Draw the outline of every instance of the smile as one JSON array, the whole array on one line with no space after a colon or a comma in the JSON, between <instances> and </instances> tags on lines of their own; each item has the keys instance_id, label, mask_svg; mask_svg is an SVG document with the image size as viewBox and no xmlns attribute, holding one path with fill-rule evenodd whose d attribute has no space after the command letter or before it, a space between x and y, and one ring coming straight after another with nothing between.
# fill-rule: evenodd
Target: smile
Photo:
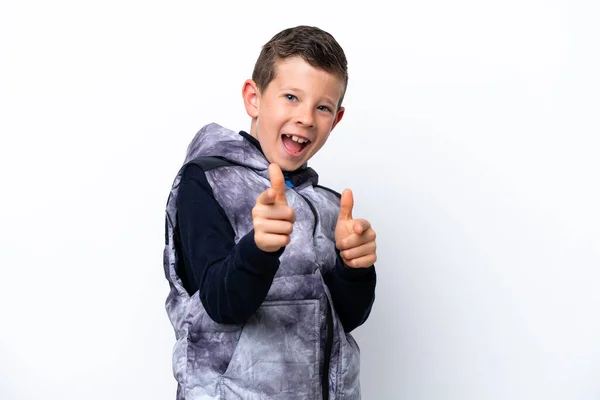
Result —
<instances>
[{"instance_id":1,"label":"smile","mask_svg":"<svg viewBox=\"0 0 600 400\"><path fill-rule=\"evenodd\" d=\"M283 145L288 153L293 156L297 156L301 155L306 147L311 143L310 140L295 135L289 134L282 134L282 141Z\"/></svg>"}]
</instances>

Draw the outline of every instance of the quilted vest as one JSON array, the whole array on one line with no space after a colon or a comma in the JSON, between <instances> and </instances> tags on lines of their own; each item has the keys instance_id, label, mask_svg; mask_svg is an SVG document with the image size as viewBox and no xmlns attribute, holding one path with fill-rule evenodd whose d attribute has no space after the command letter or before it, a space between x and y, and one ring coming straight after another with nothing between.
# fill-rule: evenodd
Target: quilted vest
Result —
<instances>
[{"instance_id":1,"label":"quilted vest","mask_svg":"<svg viewBox=\"0 0 600 400\"><path fill-rule=\"evenodd\" d=\"M174 180L167 203L164 260L164 270L170 289L166 302L166 310L177 339L173 349L173 373L178 383L177 400L240 399L250 400L267 399L297 400L316 399L360 399L359 368L359 348L351 335L345 333L332 305L330 293L322 277L334 268L336 255L333 235L339 210L339 194L317 185L317 174L305 165L295 174L295 188L286 187L287 202L296 212L296 220L290 242L280 258L280 265L266 298L254 315L242 325L218 324L207 315L197 292L189 295L177 273L182 267L176 241L178 188L183 170L191 162L202 167L216 199L224 210L235 233L235 243L253 229L251 211L259 194L269 187L268 161L260 151L238 133L210 123L200 130L189 145L184 163Z\"/></svg>"}]
</instances>

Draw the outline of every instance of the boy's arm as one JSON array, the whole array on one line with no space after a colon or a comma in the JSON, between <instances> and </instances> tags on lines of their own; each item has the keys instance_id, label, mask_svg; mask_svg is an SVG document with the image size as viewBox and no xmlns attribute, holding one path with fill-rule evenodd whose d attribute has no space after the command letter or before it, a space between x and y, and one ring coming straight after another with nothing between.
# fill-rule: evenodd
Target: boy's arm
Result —
<instances>
[{"instance_id":1,"label":"boy's arm","mask_svg":"<svg viewBox=\"0 0 600 400\"><path fill-rule=\"evenodd\" d=\"M354 203L352 191L348 189L341 194L340 203L340 209L335 229L336 255L336 265L330 279L329 285L334 305L346 332L350 332L364 322L370 313L375 295L376 276L374 266L377 257L376 252L376 234L368 220L362 219L353 219L352 214Z\"/></svg>"},{"instance_id":2,"label":"boy's arm","mask_svg":"<svg viewBox=\"0 0 600 400\"><path fill-rule=\"evenodd\" d=\"M336 251L336 264L333 270L325 279L327 285L330 291L333 301L335 309L346 332L350 332L365 322L369 316L375 298L376 276L375 266L373 265L367 268L350 268L345 265L338 251Z\"/></svg>"},{"instance_id":3,"label":"boy's arm","mask_svg":"<svg viewBox=\"0 0 600 400\"><path fill-rule=\"evenodd\" d=\"M189 278L192 291L198 290L201 302L210 317L217 323L240 324L252 316L266 297L279 265L279 256L283 253L284 247L274 252L264 252L256 246L253 229L236 244L234 240L235 234L223 209L217 202L202 169L196 165L190 165L185 170L180 183L177 201L180 239L185 271Z\"/></svg>"}]
</instances>

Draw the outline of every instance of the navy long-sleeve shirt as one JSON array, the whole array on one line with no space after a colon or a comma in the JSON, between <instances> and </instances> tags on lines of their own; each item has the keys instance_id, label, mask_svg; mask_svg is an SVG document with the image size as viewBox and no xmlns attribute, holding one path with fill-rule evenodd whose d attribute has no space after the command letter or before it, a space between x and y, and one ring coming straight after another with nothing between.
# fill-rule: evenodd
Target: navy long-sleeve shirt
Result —
<instances>
[{"instance_id":1,"label":"navy long-sleeve shirt","mask_svg":"<svg viewBox=\"0 0 600 400\"><path fill-rule=\"evenodd\" d=\"M236 244L234 231L224 211L215 198L203 170L194 164L187 166L183 173L177 198L178 218L177 242L183 259L178 272L189 294L199 291L200 299L209 316L216 322L236 324L242 323L252 316L265 299L279 266L279 258L286 248L273 252L264 252L256 246L253 229ZM332 273L324 275L324 279L331 293L335 309L347 333L364 323L370 312L374 299L376 280L375 267L361 268L350 268L344 265L338 251L336 265ZM260 145L256 139L244 132L239 133L260 150Z\"/></svg>"}]
</instances>

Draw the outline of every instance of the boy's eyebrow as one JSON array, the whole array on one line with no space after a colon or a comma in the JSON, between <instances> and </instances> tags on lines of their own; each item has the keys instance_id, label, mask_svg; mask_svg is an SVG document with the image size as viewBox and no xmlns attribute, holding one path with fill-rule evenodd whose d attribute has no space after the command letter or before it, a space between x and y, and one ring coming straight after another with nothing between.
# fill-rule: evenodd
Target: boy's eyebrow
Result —
<instances>
[{"instance_id":1,"label":"boy's eyebrow","mask_svg":"<svg viewBox=\"0 0 600 400\"><path fill-rule=\"evenodd\" d=\"M284 87L283 86L282 91L293 91L298 92L304 94L304 91L298 88L294 87Z\"/></svg>"}]
</instances>

